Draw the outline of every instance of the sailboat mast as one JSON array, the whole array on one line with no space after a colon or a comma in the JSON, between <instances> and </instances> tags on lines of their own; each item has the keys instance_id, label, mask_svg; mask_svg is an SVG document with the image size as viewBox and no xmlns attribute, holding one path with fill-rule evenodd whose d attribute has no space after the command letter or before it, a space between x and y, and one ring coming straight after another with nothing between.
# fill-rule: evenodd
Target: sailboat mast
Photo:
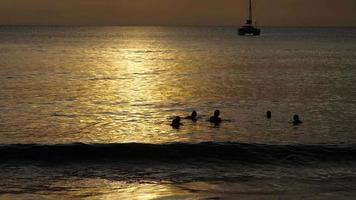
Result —
<instances>
[{"instance_id":1,"label":"sailboat mast","mask_svg":"<svg viewBox=\"0 0 356 200\"><path fill-rule=\"evenodd\" d=\"M252 0L249 0L249 20L252 24L253 19L252 18Z\"/></svg>"}]
</instances>

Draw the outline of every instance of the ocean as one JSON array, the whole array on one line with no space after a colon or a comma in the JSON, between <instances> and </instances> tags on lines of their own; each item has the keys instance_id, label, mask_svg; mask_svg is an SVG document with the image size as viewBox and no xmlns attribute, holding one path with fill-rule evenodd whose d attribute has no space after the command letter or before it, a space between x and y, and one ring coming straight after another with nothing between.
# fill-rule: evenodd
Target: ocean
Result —
<instances>
[{"instance_id":1,"label":"ocean","mask_svg":"<svg viewBox=\"0 0 356 200\"><path fill-rule=\"evenodd\" d=\"M356 85L356 28L301 28L264 27L260 37L238 37L236 27L79 27L1 26L0 34L0 199L245 199L353 199L356 194ZM183 119L181 129L174 129L169 125L175 116L188 117L193 110L198 111L198 122ZM209 123L208 119L218 109L221 113L222 123L217 127ZM296 127L291 123L296 113L304 123ZM270 109L273 118L267 120L266 113Z\"/></svg>"}]
</instances>

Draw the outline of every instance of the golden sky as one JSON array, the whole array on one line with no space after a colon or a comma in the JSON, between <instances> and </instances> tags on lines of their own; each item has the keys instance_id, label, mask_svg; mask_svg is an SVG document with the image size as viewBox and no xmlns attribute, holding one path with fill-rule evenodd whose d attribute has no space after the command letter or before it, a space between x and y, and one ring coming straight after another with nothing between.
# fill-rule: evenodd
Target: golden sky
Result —
<instances>
[{"instance_id":1,"label":"golden sky","mask_svg":"<svg viewBox=\"0 0 356 200\"><path fill-rule=\"evenodd\" d=\"M244 22L247 10L247 0L0 0L0 24L3 25L215 25L219 26L230 25L238 25ZM254 0L255 13L258 24L264 26L356 26L356 0Z\"/></svg>"}]
</instances>

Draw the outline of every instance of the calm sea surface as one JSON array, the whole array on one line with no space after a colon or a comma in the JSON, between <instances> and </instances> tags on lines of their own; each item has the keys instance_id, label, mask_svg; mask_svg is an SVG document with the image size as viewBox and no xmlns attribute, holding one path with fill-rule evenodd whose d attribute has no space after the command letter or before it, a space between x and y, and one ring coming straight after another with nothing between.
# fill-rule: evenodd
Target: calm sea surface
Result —
<instances>
[{"instance_id":1,"label":"calm sea surface","mask_svg":"<svg viewBox=\"0 0 356 200\"><path fill-rule=\"evenodd\" d=\"M241 142L249 146L245 148L257 152L256 159L262 157L260 149L252 144L262 144L276 159L278 153L289 152L283 159L290 159L295 154L311 155L313 148L322 151L314 155L323 155L327 152L335 153L336 157L356 158L356 150L352 147L356 142L356 28L264 28L262 37L239 37L234 27L211 28L206 27L7 27L0 27L0 155L21 153L22 148L35 154L52 147L41 146L37 150L32 147L18 147L13 144L67 144L69 149L74 148L73 154L82 155L73 143L99 144L120 143L144 143L157 144L177 142L188 143L215 142L202 148L213 150L214 143L222 146L218 148L221 155L226 151L227 141L235 149L243 149ZM18 158L0 165L0 198L46 198L131 199L177 198L184 199L248 197L255 198L290 195L302 198L318 194L323 198L334 197L352 198L355 193L356 181L355 160L343 165L332 159L327 164L320 158L303 164L309 157L298 158L294 163L230 164L231 159L224 158L221 162L195 161L183 164L152 161L148 162L138 159L123 162L117 160L113 163L92 162L89 166L74 162L57 164L37 163L32 160L25 162ZM188 116L195 109L200 117L197 123L182 120L184 125L180 130L174 130L169 125L174 116ZM206 121L218 108L224 121L218 129ZM299 114L304 123L297 127L289 124L294 114ZM272 120L265 120L266 110L272 110ZM166 148L177 153L185 151L172 146ZM114 150L119 147L98 147L97 152L108 148ZM333 145L338 150L325 149L327 145ZM165 151L166 147L157 147L159 152ZM146 150L139 147L138 153L142 154ZM309 145L304 147L297 147L293 145Z\"/></svg>"}]
</instances>

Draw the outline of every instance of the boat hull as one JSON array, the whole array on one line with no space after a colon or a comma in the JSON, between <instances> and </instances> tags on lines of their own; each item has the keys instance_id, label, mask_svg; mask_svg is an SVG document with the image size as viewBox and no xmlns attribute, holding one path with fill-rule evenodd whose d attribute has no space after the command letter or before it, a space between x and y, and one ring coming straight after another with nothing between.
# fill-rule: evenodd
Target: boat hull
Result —
<instances>
[{"instance_id":1,"label":"boat hull","mask_svg":"<svg viewBox=\"0 0 356 200\"><path fill-rule=\"evenodd\" d=\"M261 29L257 28L250 26L252 27L242 27L238 29L238 34L242 36L245 35L252 35L259 36L261 33Z\"/></svg>"}]
</instances>

